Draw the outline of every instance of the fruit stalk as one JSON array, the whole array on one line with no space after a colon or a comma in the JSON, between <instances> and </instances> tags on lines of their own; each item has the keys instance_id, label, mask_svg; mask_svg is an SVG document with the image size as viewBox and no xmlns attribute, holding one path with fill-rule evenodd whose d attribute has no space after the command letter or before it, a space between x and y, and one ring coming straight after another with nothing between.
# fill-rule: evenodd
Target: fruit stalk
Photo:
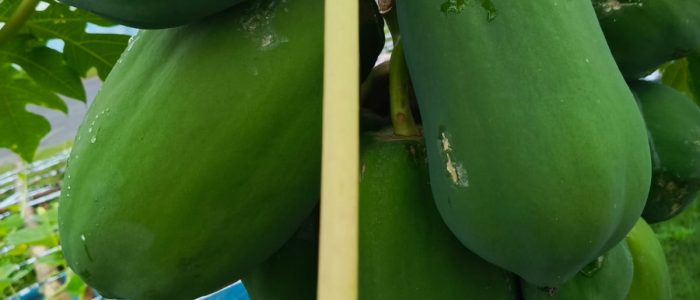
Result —
<instances>
[{"instance_id":1,"label":"fruit stalk","mask_svg":"<svg viewBox=\"0 0 700 300\"><path fill-rule=\"evenodd\" d=\"M419 136L420 132L417 127L412 113L409 100L410 98L410 79L405 59L402 45L399 41L393 50L390 65L390 73L389 77L390 91L390 113L395 135L401 136Z\"/></svg>"},{"instance_id":2,"label":"fruit stalk","mask_svg":"<svg viewBox=\"0 0 700 300\"><path fill-rule=\"evenodd\" d=\"M6 42L15 34L19 31L29 18L34 12L39 0L23 0L16 9L10 18L0 30L0 46Z\"/></svg>"}]
</instances>

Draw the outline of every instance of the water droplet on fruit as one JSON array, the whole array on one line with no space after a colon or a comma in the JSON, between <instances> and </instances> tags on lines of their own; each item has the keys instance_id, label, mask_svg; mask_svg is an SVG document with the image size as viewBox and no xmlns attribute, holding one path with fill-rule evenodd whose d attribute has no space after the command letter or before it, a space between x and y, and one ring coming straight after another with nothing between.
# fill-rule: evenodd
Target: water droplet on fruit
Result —
<instances>
[{"instance_id":1,"label":"water droplet on fruit","mask_svg":"<svg viewBox=\"0 0 700 300\"><path fill-rule=\"evenodd\" d=\"M96 136L93 136L90 140L90 142L94 144L95 143L97 139Z\"/></svg>"}]
</instances>

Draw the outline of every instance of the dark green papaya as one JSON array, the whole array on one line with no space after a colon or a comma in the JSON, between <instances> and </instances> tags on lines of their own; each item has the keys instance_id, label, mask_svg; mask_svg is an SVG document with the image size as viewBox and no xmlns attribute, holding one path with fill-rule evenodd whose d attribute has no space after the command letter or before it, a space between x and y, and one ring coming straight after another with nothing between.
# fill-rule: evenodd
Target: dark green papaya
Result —
<instances>
[{"instance_id":1,"label":"dark green papaya","mask_svg":"<svg viewBox=\"0 0 700 300\"><path fill-rule=\"evenodd\" d=\"M666 300L671 299L671 285L669 271L666 261L664 251L656 237L655 233L643 219L639 219L637 223L627 236L626 240L634 263L634 272L632 284L627 299L630 300Z\"/></svg>"},{"instance_id":2,"label":"dark green papaya","mask_svg":"<svg viewBox=\"0 0 700 300\"><path fill-rule=\"evenodd\" d=\"M398 17L407 62L421 113L428 154L432 190L439 210L446 223L465 246L486 260L513 272L534 285L556 287L574 276L581 268L619 243L641 215L650 183L651 161L644 123L630 91L615 65L589 0L480 2L448 0L442 4L432 1L397 1Z\"/></svg>"},{"instance_id":3,"label":"dark green papaya","mask_svg":"<svg viewBox=\"0 0 700 300\"><path fill-rule=\"evenodd\" d=\"M250 272L282 246L291 236L316 205L320 178L321 116L323 52L323 2L319 0L255 0L202 22L172 29L140 32L104 83L81 126L67 168L59 208L59 228L64 255L70 267L91 286L107 297L137 299L192 299L222 287ZM250 20L267 20L258 27L246 26Z\"/></svg>"},{"instance_id":4,"label":"dark green papaya","mask_svg":"<svg viewBox=\"0 0 700 300\"><path fill-rule=\"evenodd\" d=\"M251 300L311 300L316 299L319 219L318 208L307 219L288 242L278 251L252 272L244 276L242 280Z\"/></svg>"},{"instance_id":5,"label":"dark green papaya","mask_svg":"<svg viewBox=\"0 0 700 300\"><path fill-rule=\"evenodd\" d=\"M359 255L359 299L515 299L517 281L508 272L490 264L469 251L454 237L441 219L431 195L424 144L421 138L406 138L394 136L392 128L381 132L364 136L361 151L361 171L359 216L360 220Z\"/></svg>"},{"instance_id":6,"label":"dark green papaya","mask_svg":"<svg viewBox=\"0 0 700 300\"><path fill-rule=\"evenodd\" d=\"M153 29L173 27L190 23L222 11L246 0L209 0L199 1L177 0L173 1L169 0L59 0L65 4L90 11L105 18L127 26L146 29ZM265 19L251 20L251 21L264 23Z\"/></svg>"},{"instance_id":7,"label":"dark green papaya","mask_svg":"<svg viewBox=\"0 0 700 300\"><path fill-rule=\"evenodd\" d=\"M650 223L665 221L682 212L685 208L697 195L700 190L700 110L694 102L683 94L669 87L658 83L643 81L630 82L630 87L637 98L639 104L647 126L652 155L652 184L643 214L644 219Z\"/></svg>"},{"instance_id":8,"label":"dark green papaya","mask_svg":"<svg viewBox=\"0 0 700 300\"><path fill-rule=\"evenodd\" d=\"M609 252L590 263L580 271L569 281L557 288L545 288L532 285L522 281L524 300L548 299L555 300L625 300L629 291L633 277L633 261L627 243L623 240L616 247L612 248Z\"/></svg>"},{"instance_id":9,"label":"dark green papaya","mask_svg":"<svg viewBox=\"0 0 700 300\"><path fill-rule=\"evenodd\" d=\"M696 0L592 0L601 26L611 51L620 70L627 79L637 79L649 74L665 62L685 56L694 50L700 48L700 1Z\"/></svg>"}]
</instances>

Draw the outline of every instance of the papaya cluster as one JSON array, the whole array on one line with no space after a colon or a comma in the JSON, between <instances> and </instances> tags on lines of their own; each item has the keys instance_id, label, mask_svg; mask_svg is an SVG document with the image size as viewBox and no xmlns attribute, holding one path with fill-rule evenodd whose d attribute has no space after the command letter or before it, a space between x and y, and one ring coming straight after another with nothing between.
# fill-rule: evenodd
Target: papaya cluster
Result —
<instances>
[{"instance_id":1,"label":"papaya cluster","mask_svg":"<svg viewBox=\"0 0 700 300\"><path fill-rule=\"evenodd\" d=\"M700 189L700 110L687 96L659 83L639 80L665 63L700 50L700 0L443 1L397 0L379 11L375 0L360 0L361 151L359 264L358 293L360 299L671 299L668 267L661 247L648 223L663 222L682 212ZM58 217L63 253L71 269L105 297L133 299L194 299L242 279L252 299L315 299L316 284L322 105L324 0L218 0L194 1L67 0L63 1L141 30L133 39L103 85L80 128L66 172ZM394 48L390 62L375 65L384 43L384 19L391 30Z\"/></svg>"}]
</instances>

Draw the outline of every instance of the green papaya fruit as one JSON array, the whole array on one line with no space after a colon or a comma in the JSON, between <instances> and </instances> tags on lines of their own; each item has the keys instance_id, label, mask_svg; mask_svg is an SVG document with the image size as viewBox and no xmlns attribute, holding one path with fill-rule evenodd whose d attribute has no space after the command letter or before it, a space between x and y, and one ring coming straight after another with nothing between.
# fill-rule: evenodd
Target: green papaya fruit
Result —
<instances>
[{"instance_id":1,"label":"green papaya fruit","mask_svg":"<svg viewBox=\"0 0 700 300\"><path fill-rule=\"evenodd\" d=\"M581 270L569 281L557 288L542 288L522 281L523 300L537 300L541 299L562 300L625 300L629 291L633 277L633 261L627 243L623 240L606 254L596 259Z\"/></svg>"},{"instance_id":2,"label":"green papaya fruit","mask_svg":"<svg viewBox=\"0 0 700 300\"><path fill-rule=\"evenodd\" d=\"M432 1L397 1L397 12L407 62L421 113L428 154L432 190L439 210L446 223L463 244L484 259L513 272L534 285L556 287L572 277L587 264L619 243L641 215L650 182L650 155L644 123L630 91L615 65L597 21L593 8L588 0L544 1L472 2L449 0L442 5Z\"/></svg>"},{"instance_id":3,"label":"green papaya fruit","mask_svg":"<svg viewBox=\"0 0 700 300\"><path fill-rule=\"evenodd\" d=\"M290 240L286 242L284 246L252 272L244 276L242 280L251 300L311 300L316 299L319 220L319 213L317 208L301 226Z\"/></svg>"},{"instance_id":4,"label":"green papaya fruit","mask_svg":"<svg viewBox=\"0 0 700 300\"><path fill-rule=\"evenodd\" d=\"M462 246L442 221L431 195L425 151L425 146L420 137L408 138L393 135L393 128L376 133L364 135L362 144L361 157L360 205L359 210L360 227L359 248L359 299L515 299L517 281L508 272L488 263Z\"/></svg>"},{"instance_id":5,"label":"green papaya fruit","mask_svg":"<svg viewBox=\"0 0 700 300\"><path fill-rule=\"evenodd\" d=\"M632 284L627 299L630 300L664 300L671 299L671 285L669 271L666 261L664 252L652 229L643 219L639 219L635 226L628 234L626 239L633 259L634 267L634 272Z\"/></svg>"},{"instance_id":6,"label":"green papaya fruit","mask_svg":"<svg viewBox=\"0 0 700 300\"><path fill-rule=\"evenodd\" d=\"M62 3L92 12L107 19L114 21L120 24L136 28L151 29L174 27L190 23L222 11L246 0L210 0L198 1L178 0L174 1L166 0L60 0Z\"/></svg>"},{"instance_id":7,"label":"green papaya fruit","mask_svg":"<svg viewBox=\"0 0 700 300\"><path fill-rule=\"evenodd\" d=\"M700 1L694 0L593 0L593 4L608 44L620 70L627 79L637 79L649 74L665 62L685 56L694 50L700 48Z\"/></svg>"},{"instance_id":8,"label":"green papaya fruit","mask_svg":"<svg viewBox=\"0 0 700 300\"><path fill-rule=\"evenodd\" d=\"M643 213L644 220L651 224L667 220L683 211L688 204L695 198L700 190L700 108L688 97L674 89L658 83L643 81L630 82L630 87L638 102L647 126L652 155L652 184Z\"/></svg>"},{"instance_id":9,"label":"green papaya fruit","mask_svg":"<svg viewBox=\"0 0 700 300\"><path fill-rule=\"evenodd\" d=\"M323 51L323 2L319 0L254 0L225 13L198 23L172 29L140 32L104 83L81 126L67 166L59 212L59 228L64 255L70 267L91 286L107 297L137 299L191 299L222 287L250 272L284 244L316 205L320 178L321 114Z\"/></svg>"}]
</instances>

